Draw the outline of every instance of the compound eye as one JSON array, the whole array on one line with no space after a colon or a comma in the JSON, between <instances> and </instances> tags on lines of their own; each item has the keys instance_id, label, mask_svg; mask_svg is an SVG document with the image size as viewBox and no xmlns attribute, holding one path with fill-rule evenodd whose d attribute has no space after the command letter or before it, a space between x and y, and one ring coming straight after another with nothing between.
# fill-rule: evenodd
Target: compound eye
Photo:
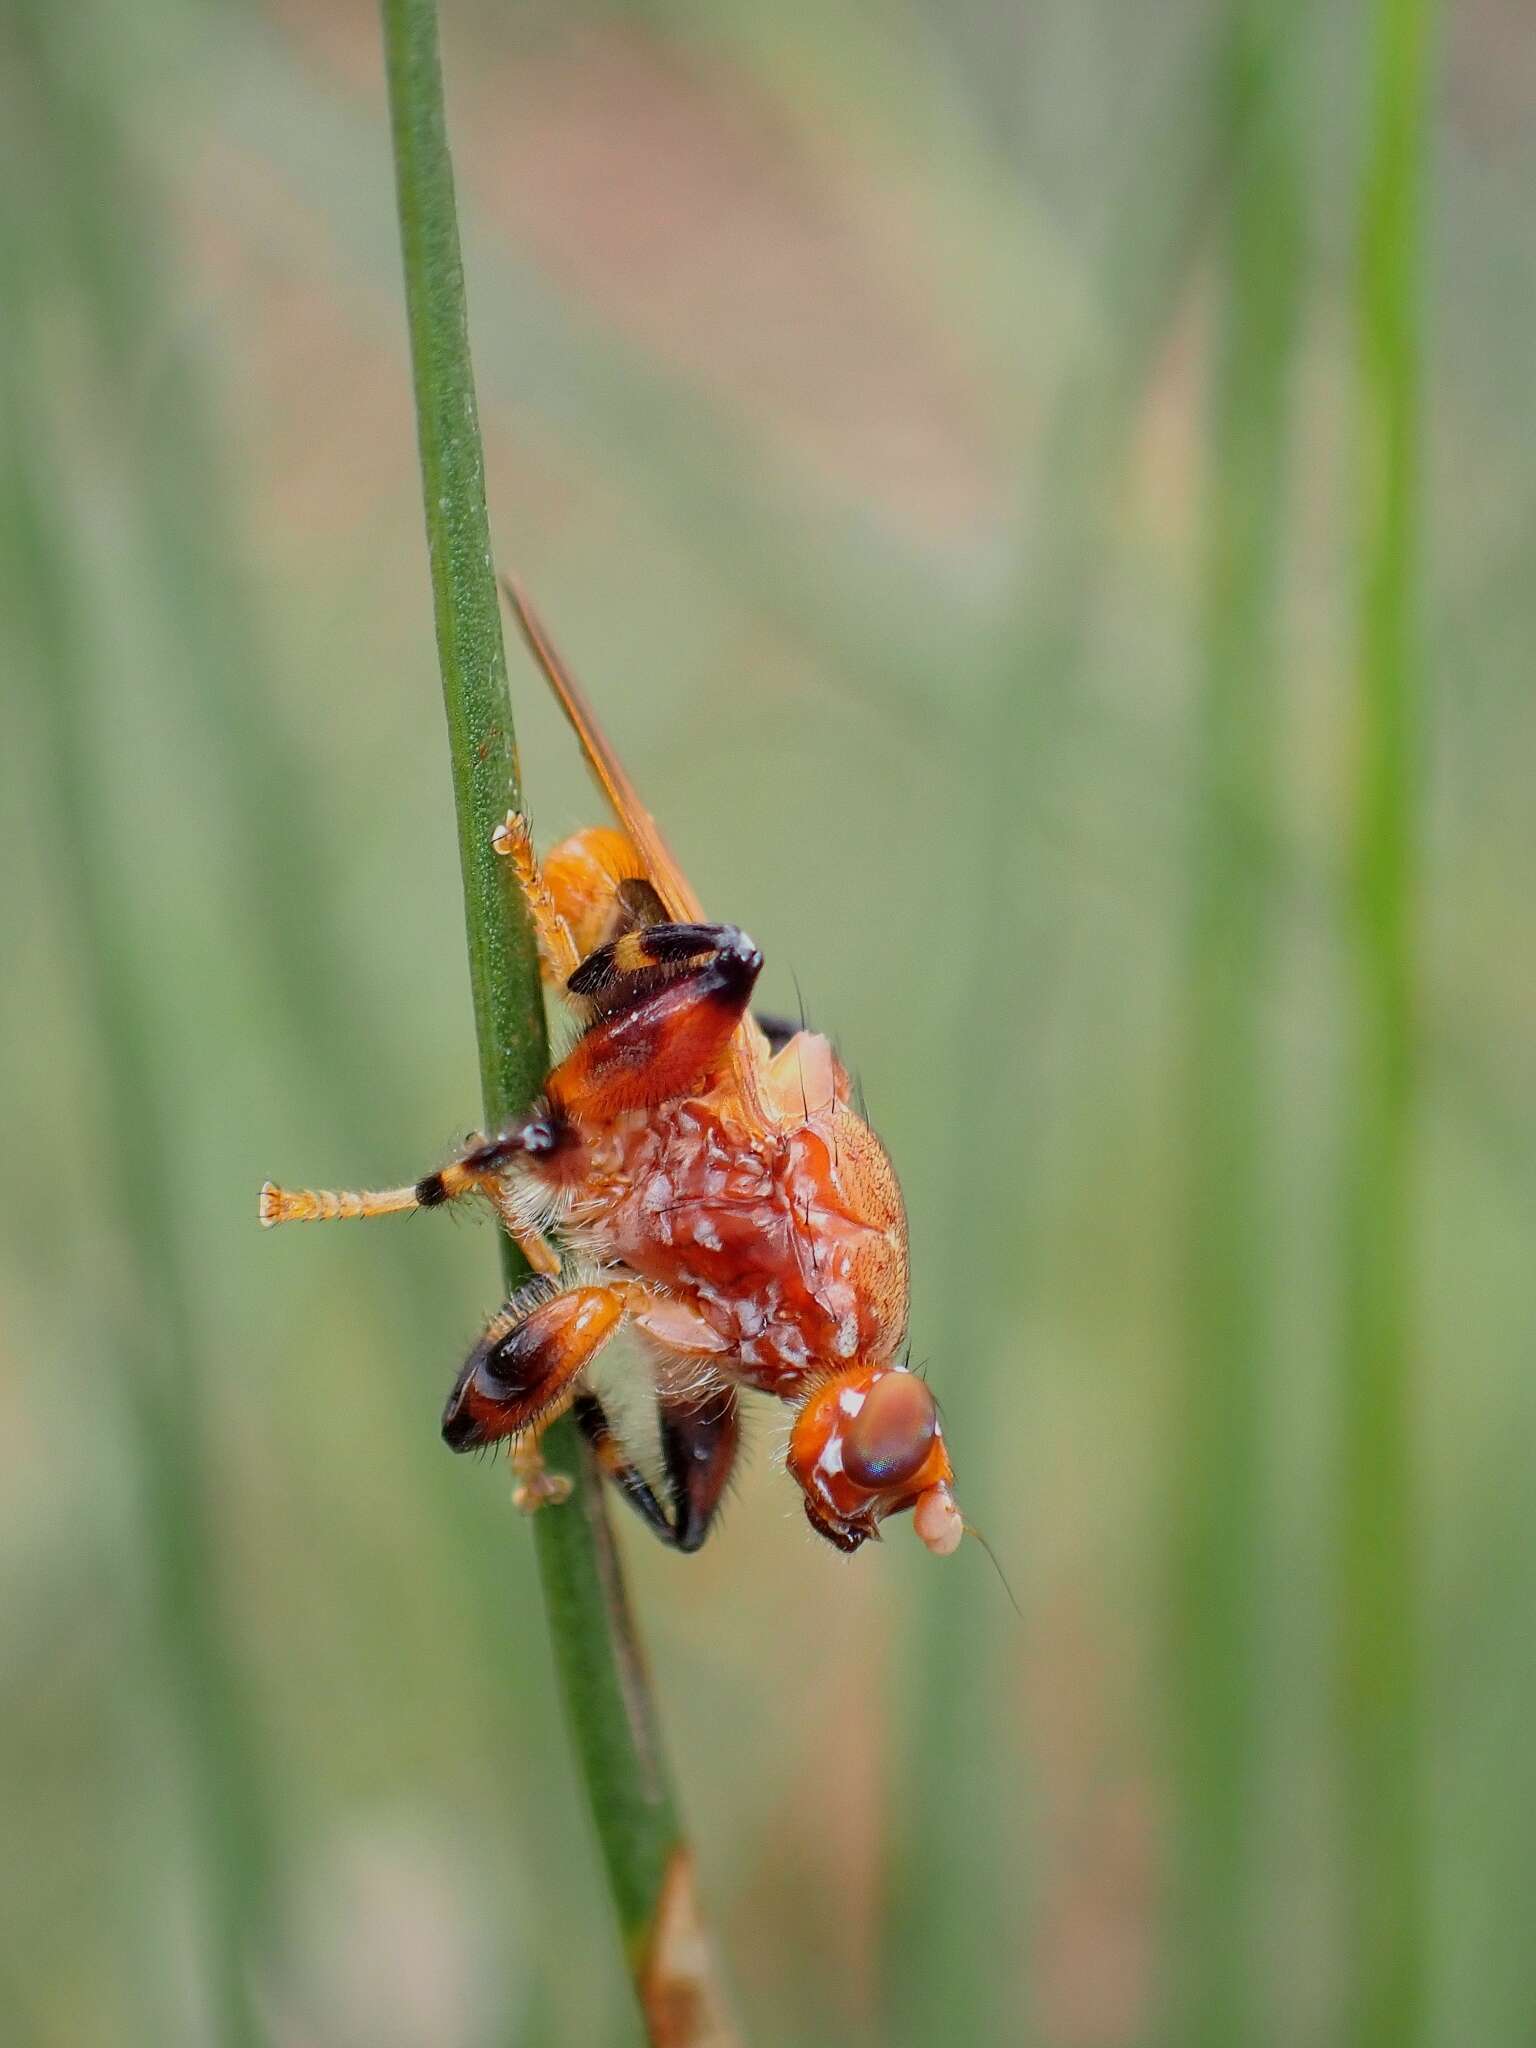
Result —
<instances>
[{"instance_id":1,"label":"compound eye","mask_svg":"<svg viewBox=\"0 0 1536 2048\"><path fill-rule=\"evenodd\" d=\"M884 1491L905 1484L922 1468L937 1432L937 1407L925 1382L909 1372L891 1371L873 1383L858 1413L848 1424L843 1441L843 1468L856 1484L873 1491Z\"/></svg>"}]
</instances>

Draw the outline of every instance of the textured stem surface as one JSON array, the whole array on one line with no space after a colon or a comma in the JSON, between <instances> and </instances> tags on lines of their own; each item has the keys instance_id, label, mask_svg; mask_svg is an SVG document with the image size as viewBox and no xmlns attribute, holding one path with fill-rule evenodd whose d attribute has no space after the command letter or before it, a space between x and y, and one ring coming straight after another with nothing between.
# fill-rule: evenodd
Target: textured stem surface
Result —
<instances>
[{"instance_id":1,"label":"textured stem surface","mask_svg":"<svg viewBox=\"0 0 1536 2048\"><path fill-rule=\"evenodd\" d=\"M496 580L493 571L451 166L447 142L434 0L383 0L382 14L435 620L451 751L472 985L487 1124L495 1129L530 1102L547 1072L546 1032L535 939L513 879L492 848L492 829L521 796ZM669 2046L730 2040L693 1902L690 1859L675 1809L654 1707L599 1486L568 1419L545 1435L546 1461L576 1480L572 1504L536 1516L535 1539L551 1634L576 1753L592 1808L628 1960L652 2040ZM524 1276L515 1249L503 1244L509 1285Z\"/></svg>"}]
</instances>

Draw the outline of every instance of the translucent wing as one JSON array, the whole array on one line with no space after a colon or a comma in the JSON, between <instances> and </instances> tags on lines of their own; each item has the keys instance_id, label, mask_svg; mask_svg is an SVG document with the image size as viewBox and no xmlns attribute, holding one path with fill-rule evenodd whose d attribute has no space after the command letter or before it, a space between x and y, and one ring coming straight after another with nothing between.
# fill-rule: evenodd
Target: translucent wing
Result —
<instances>
[{"instance_id":1,"label":"translucent wing","mask_svg":"<svg viewBox=\"0 0 1536 2048\"><path fill-rule=\"evenodd\" d=\"M503 583L524 639L555 694L580 743L582 751L621 823L639 852L670 918L683 923L703 923L705 914L699 900L599 724L589 701L558 653L526 593L510 576Z\"/></svg>"}]
</instances>

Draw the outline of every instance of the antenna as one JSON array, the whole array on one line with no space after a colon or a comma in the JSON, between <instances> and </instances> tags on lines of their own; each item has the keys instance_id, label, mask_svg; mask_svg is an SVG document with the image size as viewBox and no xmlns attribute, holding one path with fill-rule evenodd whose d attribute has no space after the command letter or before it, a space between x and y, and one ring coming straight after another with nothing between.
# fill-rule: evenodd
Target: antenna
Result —
<instances>
[{"instance_id":1,"label":"antenna","mask_svg":"<svg viewBox=\"0 0 1536 2048\"><path fill-rule=\"evenodd\" d=\"M1022 1622L1024 1617L1014 1592L993 1548L981 1531L972 1523L966 1521L963 1525L964 1533L975 1540L983 1550L994 1568L1017 1617Z\"/></svg>"}]
</instances>

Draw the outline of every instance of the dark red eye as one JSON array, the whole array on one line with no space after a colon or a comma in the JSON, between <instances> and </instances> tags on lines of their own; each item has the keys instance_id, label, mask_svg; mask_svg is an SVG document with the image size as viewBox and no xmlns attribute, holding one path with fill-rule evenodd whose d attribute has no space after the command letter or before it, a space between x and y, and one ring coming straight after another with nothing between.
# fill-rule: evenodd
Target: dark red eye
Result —
<instances>
[{"instance_id":1,"label":"dark red eye","mask_svg":"<svg viewBox=\"0 0 1536 2048\"><path fill-rule=\"evenodd\" d=\"M886 1490L910 1480L925 1462L935 1437L938 1411L925 1382L908 1372L891 1371L874 1383L857 1415L848 1423L843 1442L843 1468L856 1484L872 1490Z\"/></svg>"}]
</instances>

